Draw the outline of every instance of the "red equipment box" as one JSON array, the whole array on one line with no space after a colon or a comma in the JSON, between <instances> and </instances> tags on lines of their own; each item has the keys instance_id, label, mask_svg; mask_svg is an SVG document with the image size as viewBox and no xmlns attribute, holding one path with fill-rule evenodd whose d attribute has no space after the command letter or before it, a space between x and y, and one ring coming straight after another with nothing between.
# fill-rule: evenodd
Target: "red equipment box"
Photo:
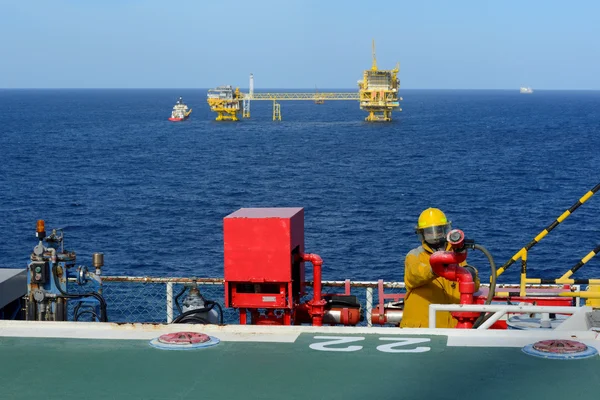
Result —
<instances>
[{"instance_id":1,"label":"red equipment box","mask_svg":"<svg viewBox=\"0 0 600 400\"><path fill-rule=\"evenodd\" d=\"M224 259L225 303L226 307L246 308L250 309L267 308L292 309L294 305L304 293L304 263L299 259L299 255L304 253L304 208L242 208L224 218Z\"/></svg>"}]
</instances>

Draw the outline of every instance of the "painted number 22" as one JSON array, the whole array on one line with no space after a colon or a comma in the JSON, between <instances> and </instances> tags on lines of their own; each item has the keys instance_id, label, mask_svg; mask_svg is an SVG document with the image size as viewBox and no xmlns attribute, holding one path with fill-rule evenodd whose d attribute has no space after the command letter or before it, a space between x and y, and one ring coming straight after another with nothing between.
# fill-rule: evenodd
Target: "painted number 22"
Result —
<instances>
[{"instance_id":1,"label":"painted number 22","mask_svg":"<svg viewBox=\"0 0 600 400\"><path fill-rule=\"evenodd\" d=\"M428 343L432 340L428 338L413 338L391 337L382 337L378 340L392 342L385 344L379 345L376 349L382 352L391 353L420 353L430 351L431 347L421 346L406 348L410 346L423 343ZM363 346L357 345L347 345L353 343L364 341L365 337L349 337L327 336L315 336L313 339L326 340L318 343L312 343L309 347L314 350L323 351L350 352L362 350Z\"/></svg>"}]
</instances>

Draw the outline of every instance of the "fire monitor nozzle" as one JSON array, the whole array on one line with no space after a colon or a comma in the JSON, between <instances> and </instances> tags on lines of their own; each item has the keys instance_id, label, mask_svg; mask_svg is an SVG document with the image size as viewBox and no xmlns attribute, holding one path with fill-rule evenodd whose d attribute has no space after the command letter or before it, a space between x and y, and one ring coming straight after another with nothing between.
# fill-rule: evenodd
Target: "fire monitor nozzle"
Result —
<instances>
[{"instance_id":1,"label":"fire monitor nozzle","mask_svg":"<svg viewBox=\"0 0 600 400\"><path fill-rule=\"evenodd\" d=\"M463 231L458 229L452 229L447 235L447 240L448 242L453 248L458 249L462 248L464 245L465 240L465 236Z\"/></svg>"}]
</instances>

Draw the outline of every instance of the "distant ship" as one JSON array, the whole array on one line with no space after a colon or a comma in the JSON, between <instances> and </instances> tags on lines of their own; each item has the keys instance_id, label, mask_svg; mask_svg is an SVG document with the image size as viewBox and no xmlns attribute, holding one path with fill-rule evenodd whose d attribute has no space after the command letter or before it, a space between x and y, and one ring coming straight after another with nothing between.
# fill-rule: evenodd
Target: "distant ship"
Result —
<instances>
[{"instance_id":1,"label":"distant ship","mask_svg":"<svg viewBox=\"0 0 600 400\"><path fill-rule=\"evenodd\" d=\"M187 105L183 103L182 97L179 98L173 108L171 116L169 119L169 121L177 122L186 120L192 112L192 109L188 109Z\"/></svg>"},{"instance_id":2,"label":"distant ship","mask_svg":"<svg viewBox=\"0 0 600 400\"><path fill-rule=\"evenodd\" d=\"M520 93L523 94L531 94L533 93L533 89L530 87L520 87Z\"/></svg>"}]
</instances>

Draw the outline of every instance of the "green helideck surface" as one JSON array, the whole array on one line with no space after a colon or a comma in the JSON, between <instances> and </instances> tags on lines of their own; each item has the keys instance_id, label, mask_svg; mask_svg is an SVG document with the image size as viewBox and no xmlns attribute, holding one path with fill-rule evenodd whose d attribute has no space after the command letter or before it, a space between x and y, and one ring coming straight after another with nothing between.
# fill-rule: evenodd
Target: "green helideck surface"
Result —
<instances>
[{"instance_id":1,"label":"green helideck surface","mask_svg":"<svg viewBox=\"0 0 600 400\"><path fill-rule=\"evenodd\" d=\"M526 355L518 348L481 348L447 347L445 337L414 336L429 342L396 347L396 350L410 350L425 346L430 347L427 352L384 353L376 348L394 342L380 340L381 335L360 335L366 339L354 343L326 346L332 348L363 346L360 350L348 352L323 351L310 348L310 344L324 342L313 334L302 334L294 344L281 343L222 342L215 347L186 351L166 351L153 348L145 341L19 338L0 338L0 399L52 399L69 400L92 399L322 399L482 399L577 399L596 398L600 392L600 357L578 360L547 360Z\"/></svg>"}]
</instances>

